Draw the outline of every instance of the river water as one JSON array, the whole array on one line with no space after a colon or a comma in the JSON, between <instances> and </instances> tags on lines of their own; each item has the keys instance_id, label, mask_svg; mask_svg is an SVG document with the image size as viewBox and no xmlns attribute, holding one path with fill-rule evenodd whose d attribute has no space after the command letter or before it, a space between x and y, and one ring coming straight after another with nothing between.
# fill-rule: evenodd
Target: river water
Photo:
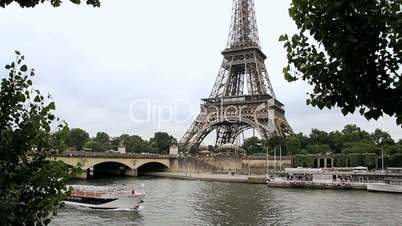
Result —
<instances>
[{"instance_id":1,"label":"river water","mask_svg":"<svg viewBox=\"0 0 402 226\"><path fill-rule=\"evenodd\" d=\"M362 191L303 190L293 189L269 188L263 185L227 183L150 178L128 178L123 179L101 179L78 182L82 184L101 185L122 184L139 186L144 183L143 190L147 193L142 207L137 212L116 212L81 209L77 207L63 207L52 221L51 226L130 225L150 225L154 226L165 225L171 226L190 225L371 225L402 225L402 195L395 194L373 193Z\"/></svg>"}]
</instances>

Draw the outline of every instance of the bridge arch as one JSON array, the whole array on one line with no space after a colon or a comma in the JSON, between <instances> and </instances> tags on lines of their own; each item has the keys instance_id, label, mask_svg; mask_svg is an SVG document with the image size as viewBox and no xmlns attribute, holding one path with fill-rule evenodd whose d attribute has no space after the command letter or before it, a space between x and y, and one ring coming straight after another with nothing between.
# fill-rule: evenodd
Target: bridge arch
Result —
<instances>
[{"instance_id":1,"label":"bridge arch","mask_svg":"<svg viewBox=\"0 0 402 226\"><path fill-rule=\"evenodd\" d=\"M150 162L145 162L137 167L137 173L139 176L143 175L147 173L158 172L164 172L168 170L169 168L170 167L163 162L159 161L148 161Z\"/></svg>"},{"instance_id":2,"label":"bridge arch","mask_svg":"<svg viewBox=\"0 0 402 226\"><path fill-rule=\"evenodd\" d=\"M88 172L89 176L98 177L119 176L127 176L131 174L133 170L133 168L123 162L119 161L113 161L108 160L110 161L105 161L99 162L95 164L91 167L87 169L87 174Z\"/></svg>"}]
</instances>

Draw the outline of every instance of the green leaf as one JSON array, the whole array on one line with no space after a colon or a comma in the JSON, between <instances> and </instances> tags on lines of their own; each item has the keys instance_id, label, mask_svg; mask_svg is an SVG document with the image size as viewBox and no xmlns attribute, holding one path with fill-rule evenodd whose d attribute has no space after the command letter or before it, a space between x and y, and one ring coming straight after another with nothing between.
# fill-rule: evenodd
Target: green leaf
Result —
<instances>
[{"instance_id":1,"label":"green leaf","mask_svg":"<svg viewBox=\"0 0 402 226\"><path fill-rule=\"evenodd\" d=\"M49 109L54 110L55 110L55 102L51 102L48 106Z\"/></svg>"},{"instance_id":2,"label":"green leaf","mask_svg":"<svg viewBox=\"0 0 402 226\"><path fill-rule=\"evenodd\" d=\"M286 41L288 40L288 36L286 33L285 35L281 35L279 38L280 43L281 42Z\"/></svg>"},{"instance_id":3,"label":"green leaf","mask_svg":"<svg viewBox=\"0 0 402 226\"><path fill-rule=\"evenodd\" d=\"M22 72L26 72L28 68L27 69L27 65L22 65L20 68L20 69Z\"/></svg>"},{"instance_id":4,"label":"green leaf","mask_svg":"<svg viewBox=\"0 0 402 226\"><path fill-rule=\"evenodd\" d=\"M20 51L15 50L16 55L20 55L21 54Z\"/></svg>"},{"instance_id":5,"label":"green leaf","mask_svg":"<svg viewBox=\"0 0 402 226\"><path fill-rule=\"evenodd\" d=\"M10 65L6 65L5 68L6 69L8 70L12 67Z\"/></svg>"},{"instance_id":6,"label":"green leaf","mask_svg":"<svg viewBox=\"0 0 402 226\"><path fill-rule=\"evenodd\" d=\"M401 125L402 123L402 115L401 117L397 117L397 121L396 119L398 125Z\"/></svg>"},{"instance_id":7,"label":"green leaf","mask_svg":"<svg viewBox=\"0 0 402 226\"><path fill-rule=\"evenodd\" d=\"M37 103L41 101L40 97L38 94L36 97L35 95L34 102L36 102Z\"/></svg>"}]
</instances>

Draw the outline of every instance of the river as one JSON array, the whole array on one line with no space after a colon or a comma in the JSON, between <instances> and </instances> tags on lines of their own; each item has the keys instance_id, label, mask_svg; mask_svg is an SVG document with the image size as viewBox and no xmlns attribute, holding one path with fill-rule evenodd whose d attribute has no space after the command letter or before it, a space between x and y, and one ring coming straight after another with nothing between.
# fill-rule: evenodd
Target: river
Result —
<instances>
[{"instance_id":1,"label":"river","mask_svg":"<svg viewBox=\"0 0 402 226\"><path fill-rule=\"evenodd\" d=\"M150 225L154 226L165 225L171 226L190 225L371 225L402 225L402 195L395 194L373 193L362 191L305 190L293 189L269 188L264 185L193 181L153 178L122 178L120 179L97 179L78 182L82 184L99 185L124 184L140 186L142 183L147 194L139 211L133 212L117 212L90 210L67 206L61 209L50 225L54 226L125 225Z\"/></svg>"}]
</instances>

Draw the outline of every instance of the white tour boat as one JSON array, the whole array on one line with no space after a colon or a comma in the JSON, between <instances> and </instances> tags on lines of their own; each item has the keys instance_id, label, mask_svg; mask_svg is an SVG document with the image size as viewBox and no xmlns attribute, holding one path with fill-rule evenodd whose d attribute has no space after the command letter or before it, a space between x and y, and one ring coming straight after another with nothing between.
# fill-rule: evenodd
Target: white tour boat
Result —
<instances>
[{"instance_id":1,"label":"white tour boat","mask_svg":"<svg viewBox=\"0 0 402 226\"><path fill-rule=\"evenodd\" d=\"M140 192L133 189L129 189L125 187L116 187L118 186L110 187L96 186L74 185L70 185L69 188L71 192L69 196L63 202L68 205L72 205L86 207L93 209L108 210L133 210L138 209L139 206L143 201L145 194L144 192Z\"/></svg>"},{"instance_id":2,"label":"white tour boat","mask_svg":"<svg viewBox=\"0 0 402 226\"><path fill-rule=\"evenodd\" d=\"M368 183L367 186L367 190L370 191L382 192L397 193L402 193L402 180L393 180L389 179L391 180L385 180L385 183Z\"/></svg>"}]
</instances>

